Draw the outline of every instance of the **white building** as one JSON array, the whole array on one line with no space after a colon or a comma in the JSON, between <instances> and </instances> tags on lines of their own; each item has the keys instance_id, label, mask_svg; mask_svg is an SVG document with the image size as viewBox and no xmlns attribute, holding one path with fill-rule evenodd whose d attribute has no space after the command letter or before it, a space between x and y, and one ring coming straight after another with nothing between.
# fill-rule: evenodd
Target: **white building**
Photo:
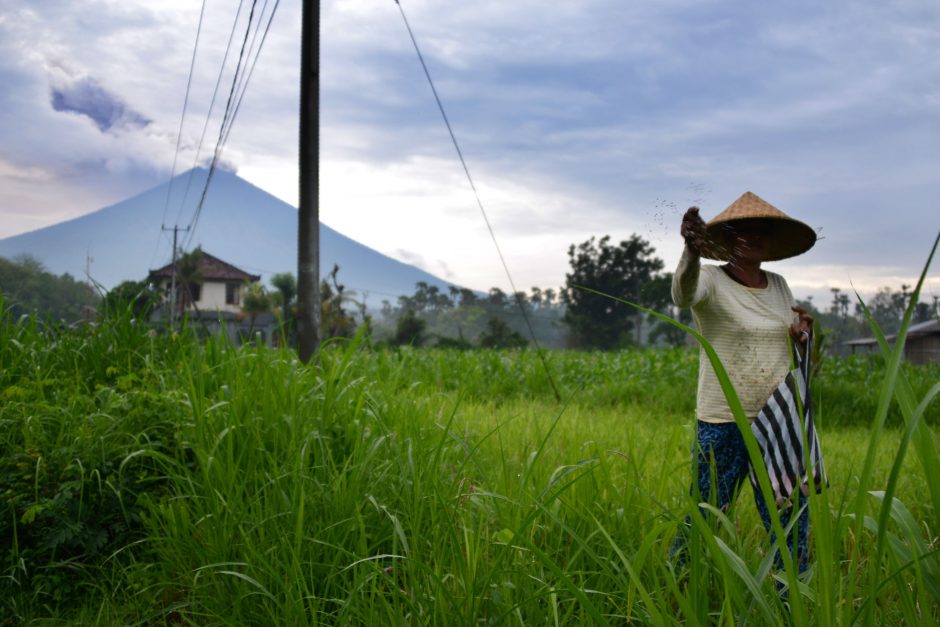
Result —
<instances>
[{"instance_id":1,"label":"white building","mask_svg":"<svg viewBox=\"0 0 940 627\"><path fill-rule=\"evenodd\" d=\"M200 252L198 264L197 281L184 285L178 273L176 280L176 298L171 300L171 287L173 283L174 267L172 263L159 269L150 271L148 278L158 291L166 296L166 302L175 301L178 311L220 312L241 313L242 292L247 284L260 280L260 275L254 275L246 272L205 252Z\"/></svg>"},{"instance_id":2,"label":"white building","mask_svg":"<svg viewBox=\"0 0 940 627\"><path fill-rule=\"evenodd\" d=\"M251 274L200 250L195 280L188 281L180 275L178 261L175 283L173 263L149 272L148 280L163 297L163 306L154 312L154 319L165 319L171 302L176 310L175 319L181 319L184 313L192 321L197 321L208 333L216 334L223 330L235 343L240 343L248 337L269 344L273 341L277 325L272 312L265 312L252 319L241 308L244 291L249 284L259 281L260 275ZM172 286L176 286L175 298L171 298Z\"/></svg>"}]
</instances>

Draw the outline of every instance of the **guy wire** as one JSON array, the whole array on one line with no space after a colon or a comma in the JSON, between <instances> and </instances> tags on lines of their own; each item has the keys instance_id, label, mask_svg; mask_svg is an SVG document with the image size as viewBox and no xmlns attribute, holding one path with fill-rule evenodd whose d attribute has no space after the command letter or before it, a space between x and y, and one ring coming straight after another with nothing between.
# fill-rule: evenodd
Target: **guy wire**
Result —
<instances>
[{"instance_id":1,"label":"guy wire","mask_svg":"<svg viewBox=\"0 0 940 627\"><path fill-rule=\"evenodd\" d=\"M400 11L401 15L435 99L468 181L496 250L498 256L511 287L516 301L522 314L525 323L556 398L560 402L561 396L547 363L543 350L538 341L523 302L520 297L487 215L459 145L418 44L399 0L394 0Z\"/></svg>"}]
</instances>

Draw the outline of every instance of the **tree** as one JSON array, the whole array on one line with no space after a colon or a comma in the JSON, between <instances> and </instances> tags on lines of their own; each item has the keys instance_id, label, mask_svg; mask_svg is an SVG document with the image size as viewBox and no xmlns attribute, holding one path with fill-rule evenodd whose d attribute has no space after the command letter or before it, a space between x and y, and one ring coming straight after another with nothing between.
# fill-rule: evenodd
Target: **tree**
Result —
<instances>
[{"instance_id":1,"label":"tree","mask_svg":"<svg viewBox=\"0 0 940 627\"><path fill-rule=\"evenodd\" d=\"M0 298L3 307L8 309L14 318L36 312L40 317L73 322L87 316L99 303L99 296L91 286L86 283L77 281L67 273L57 277L46 270L40 261L29 255L19 255L11 260L0 257Z\"/></svg>"},{"instance_id":2,"label":"tree","mask_svg":"<svg viewBox=\"0 0 940 627\"><path fill-rule=\"evenodd\" d=\"M557 296L557 292L552 288L546 288L542 293L543 298L545 305L550 307L554 305L556 301Z\"/></svg>"},{"instance_id":3,"label":"tree","mask_svg":"<svg viewBox=\"0 0 940 627\"><path fill-rule=\"evenodd\" d=\"M543 301L543 294L541 289L537 286L533 286L530 291L531 295L529 298L529 301L534 308L538 309L542 305Z\"/></svg>"},{"instance_id":4,"label":"tree","mask_svg":"<svg viewBox=\"0 0 940 627\"><path fill-rule=\"evenodd\" d=\"M249 339L252 335L256 318L260 315L271 310L271 299L265 288L257 281L246 286L242 299L242 304L241 306L243 313L249 317L250 323L248 333Z\"/></svg>"},{"instance_id":5,"label":"tree","mask_svg":"<svg viewBox=\"0 0 940 627\"><path fill-rule=\"evenodd\" d=\"M914 324L929 321L935 314L931 314L931 307L927 303L921 302L916 305L913 316L913 320Z\"/></svg>"},{"instance_id":6,"label":"tree","mask_svg":"<svg viewBox=\"0 0 940 627\"><path fill-rule=\"evenodd\" d=\"M345 292L345 285L338 283L337 276L340 267L335 264L329 276L321 281L320 292L321 316L320 322L321 328L321 340L336 337L351 337L355 334L356 326L353 316L344 309L345 302L354 302L350 295Z\"/></svg>"},{"instance_id":7,"label":"tree","mask_svg":"<svg viewBox=\"0 0 940 627\"><path fill-rule=\"evenodd\" d=\"M335 337L352 337L356 331L356 322L353 313L346 309L346 304L352 303L357 306L366 324L369 319L362 304L355 301L352 293L346 290L344 285L338 282L337 276L340 269L335 263L331 271L320 283L320 339L324 340ZM285 341L292 341L294 328L293 326L297 292L297 281L293 273L285 272L271 275L270 282L277 292L268 295L271 305L279 307L284 329ZM386 300L386 306L390 307Z\"/></svg>"},{"instance_id":8,"label":"tree","mask_svg":"<svg viewBox=\"0 0 940 627\"><path fill-rule=\"evenodd\" d=\"M499 287L494 287L489 290L486 300L486 303L489 308L494 311L502 311L511 305L508 297Z\"/></svg>"},{"instance_id":9,"label":"tree","mask_svg":"<svg viewBox=\"0 0 940 627\"><path fill-rule=\"evenodd\" d=\"M286 320L288 313L288 308L292 305L297 294L297 282L295 277L292 273L286 272L284 273L278 273L271 276L270 281L271 285L281 294L281 305L283 309L283 314Z\"/></svg>"},{"instance_id":10,"label":"tree","mask_svg":"<svg viewBox=\"0 0 940 627\"><path fill-rule=\"evenodd\" d=\"M398 345L408 345L419 346L423 343L426 326L426 322L417 316L414 310L408 309L405 313L398 321L393 340L393 344Z\"/></svg>"},{"instance_id":11,"label":"tree","mask_svg":"<svg viewBox=\"0 0 940 627\"><path fill-rule=\"evenodd\" d=\"M203 278L201 270L201 261L203 252L200 246L190 252L183 254L177 260L175 269L176 275L176 289L179 296L176 306L180 312L191 306L199 313L197 303Z\"/></svg>"},{"instance_id":12,"label":"tree","mask_svg":"<svg viewBox=\"0 0 940 627\"><path fill-rule=\"evenodd\" d=\"M483 293L451 285L444 291L424 283L417 283L414 295L397 297L397 305L387 300L382 302L381 319L377 326L377 334L387 336L389 342L411 344L416 337L421 343L444 347L468 348L486 334L489 318L498 318L507 325L510 332L522 333L529 327L540 343L560 348L565 346L566 329L560 322L564 308L554 302L554 290L533 288L531 298L522 291L509 295L495 287ZM415 318L424 324L417 336ZM527 326L520 310L520 303L528 319Z\"/></svg>"},{"instance_id":13,"label":"tree","mask_svg":"<svg viewBox=\"0 0 940 627\"><path fill-rule=\"evenodd\" d=\"M428 311L437 312L452 308L454 304L452 297L460 291L452 286L449 289L451 296L443 292L436 286L421 281L416 284L416 292L411 296L399 296L398 300L400 308L404 310L410 309L420 314Z\"/></svg>"},{"instance_id":14,"label":"tree","mask_svg":"<svg viewBox=\"0 0 940 627\"><path fill-rule=\"evenodd\" d=\"M894 333L898 331L905 310L911 296L908 285L901 285L901 292L894 292L888 287L883 287L866 303L872 315L884 333Z\"/></svg>"},{"instance_id":15,"label":"tree","mask_svg":"<svg viewBox=\"0 0 940 627\"><path fill-rule=\"evenodd\" d=\"M662 260L654 256L655 249L635 233L630 239L622 241L616 247L610 243L610 236L604 236L599 241L593 237L577 246L571 245L568 251L571 272L566 275L566 286L562 293L562 301L568 306L563 320L570 328L572 345L579 347L610 349L630 343L630 332L640 319L640 312L626 305L582 289L587 288L633 302L640 301L642 286L664 267Z\"/></svg>"},{"instance_id":16,"label":"tree","mask_svg":"<svg viewBox=\"0 0 940 627\"><path fill-rule=\"evenodd\" d=\"M831 315L842 318L844 320L848 318L850 301L849 296L841 291L837 286L829 289L833 295L833 301L830 310Z\"/></svg>"},{"instance_id":17,"label":"tree","mask_svg":"<svg viewBox=\"0 0 940 627\"><path fill-rule=\"evenodd\" d=\"M522 348L527 346L528 342L520 333L513 331L505 321L500 318L494 317L488 318L486 329L479 339L479 345L484 348Z\"/></svg>"},{"instance_id":18,"label":"tree","mask_svg":"<svg viewBox=\"0 0 940 627\"><path fill-rule=\"evenodd\" d=\"M295 277L292 273L286 272L274 274L270 279L270 283L277 291L277 295L279 296L281 312L282 338L285 342L290 342L293 337L293 319L292 312L297 292L297 282Z\"/></svg>"},{"instance_id":19,"label":"tree","mask_svg":"<svg viewBox=\"0 0 940 627\"><path fill-rule=\"evenodd\" d=\"M113 316L129 310L135 319L142 320L148 320L152 312L160 303L160 295L145 281L125 281L112 288L105 296L102 309L105 316Z\"/></svg>"},{"instance_id":20,"label":"tree","mask_svg":"<svg viewBox=\"0 0 940 627\"><path fill-rule=\"evenodd\" d=\"M673 273L666 273L652 279L641 287L641 304L651 309L688 325L692 321L691 310L687 308L680 308L674 305L671 294L671 289ZM654 343L662 339L668 344L674 346L681 346L686 342L687 336L685 331L665 321L650 315L649 317L652 327L648 336L649 343Z\"/></svg>"},{"instance_id":21,"label":"tree","mask_svg":"<svg viewBox=\"0 0 940 627\"><path fill-rule=\"evenodd\" d=\"M455 288L451 287L451 293L456 303L456 296L454 296L455 291L459 298L459 306L464 307L471 307L479 303L479 299L473 291L467 288Z\"/></svg>"}]
</instances>

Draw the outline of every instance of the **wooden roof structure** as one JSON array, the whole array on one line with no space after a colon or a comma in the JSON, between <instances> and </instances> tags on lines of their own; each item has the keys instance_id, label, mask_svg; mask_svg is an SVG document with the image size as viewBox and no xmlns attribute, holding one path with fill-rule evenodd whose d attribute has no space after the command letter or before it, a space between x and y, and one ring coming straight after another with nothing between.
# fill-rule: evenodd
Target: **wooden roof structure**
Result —
<instances>
[{"instance_id":1,"label":"wooden roof structure","mask_svg":"<svg viewBox=\"0 0 940 627\"><path fill-rule=\"evenodd\" d=\"M918 364L929 363L940 363L940 322L936 318L912 325L908 329L905 344L905 355L909 362ZM859 350L863 352L877 350L878 342L875 337L857 339L845 342L845 345L850 346L853 353ZM898 334L892 334L885 337L888 343L895 343Z\"/></svg>"},{"instance_id":2,"label":"wooden roof structure","mask_svg":"<svg viewBox=\"0 0 940 627\"><path fill-rule=\"evenodd\" d=\"M203 251L199 259L199 271L202 281L231 282L254 282L260 280L261 276L248 273L210 254ZM170 279L173 275L173 264L171 263L156 270L151 270L148 276L149 280Z\"/></svg>"},{"instance_id":3,"label":"wooden roof structure","mask_svg":"<svg viewBox=\"0 0 940 627\"><path fill-rule=\"evenodd\" d=\"M940 333L940 324L935 318L924 322L912 325L908 329L907 338L923 335L928 335ZM879 341L873 337L861 338L845 342L846 345L853 346L861 346L876 345ZM897 334L892 334L884 337L888 342L892 342L897 339Z\"/></svg>"}]
</instances>

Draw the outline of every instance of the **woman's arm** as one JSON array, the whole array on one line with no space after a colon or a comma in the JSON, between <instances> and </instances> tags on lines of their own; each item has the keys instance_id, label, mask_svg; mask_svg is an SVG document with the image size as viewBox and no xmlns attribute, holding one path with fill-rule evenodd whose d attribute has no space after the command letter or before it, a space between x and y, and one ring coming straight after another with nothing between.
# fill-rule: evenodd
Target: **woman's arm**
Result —
<instances>
[{"instance_id":1,"label":"woman's arm","mask_svg":"<svg viewBox=\"0 0 940 627\"><path fill-rule=\"evenodd\" d=\"M705 224L699 215L697 207L690 207L683 217L680 233L685 241L685 246L677 269L673 277L671 293L673 301L678 307L688 307L696 304L704 298L705 294L699 282L700 272L700 251L704 242Z\"/></svg>"}]
</instances>

